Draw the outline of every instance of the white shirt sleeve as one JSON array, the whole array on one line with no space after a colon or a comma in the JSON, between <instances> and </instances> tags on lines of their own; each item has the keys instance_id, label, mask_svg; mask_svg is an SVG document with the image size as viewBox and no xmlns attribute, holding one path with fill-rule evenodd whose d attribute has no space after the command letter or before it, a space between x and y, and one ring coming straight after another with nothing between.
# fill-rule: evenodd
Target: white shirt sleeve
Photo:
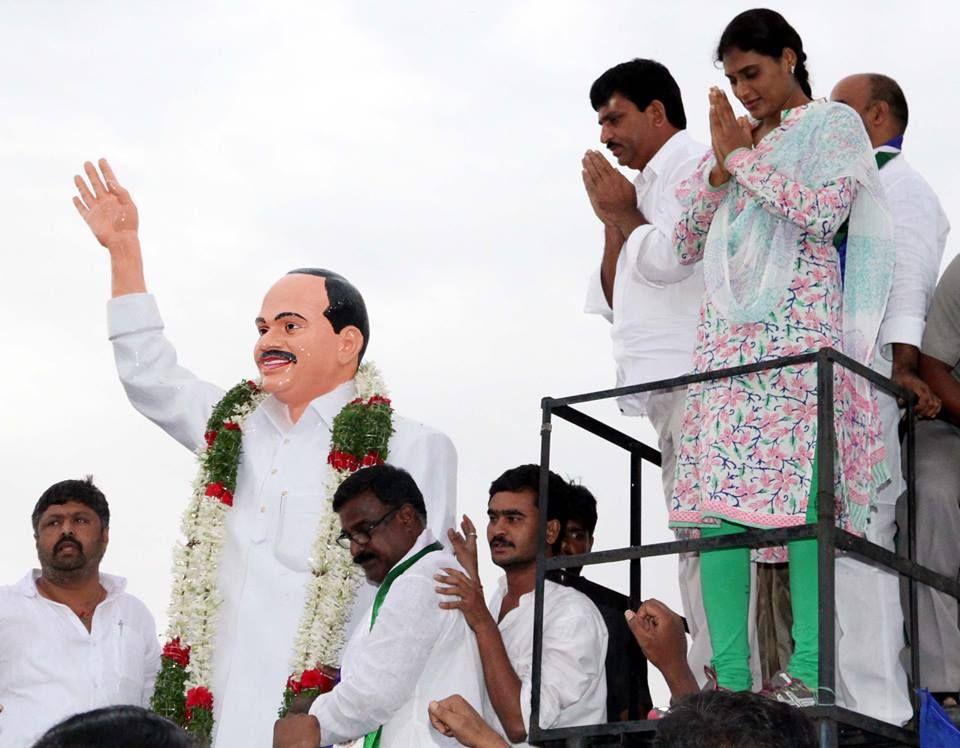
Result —
<instances>
[{"instance_id":1,"label":"white shirt sleeve","mask_svg":"<svg viewBox=\"0 0 960 748\"><path fill-rule=\"evenodd\" d=\"M447 544L447 530L456 526L457 466L457 452L450 438L444 433L417 424L410 426L421 431L414 434L412 443L403 452L400 464L412 475L422 493L427 512L427 527L441 543Z\"/></svg>"},{"instance_id":2,"label":"white shirt sleeve","mask_svg":"<svg viewBox=\"0 0 960 748\"><path fill-rule=\"evenodd\" d=\"M176 351L163 334L163 323L154 297L149 294L129 294L108 301L108 320L109 338L113 345L118 373L131 404L142 414L158 425L179 442L192 451L201 446L207 421L213 407L223 395L223 390L198 378L188 370L178 365Z\"/></svg>"},{"instance_id":3,"label":"white shirt sleeve","mask_svg":"<svg viewBox=\"0 0 960 748\"><path fill-rule=\"evenodd\" d=\"M542 729L553 726L566 708L580 701L598 680L602 680L608 640L608 633L599 612L580 609L563 611L556 620L545 622L541 666L540 723ZM529 726L532 682L532 670L521 674L521 707L524 723Z\"/></svg>"},{"instance_id":4,"label":"white shirt sleeve","mask_svg":"<svg viewBox=\"0 0 960 748\"><path fill-rule=\"evenodd\" d=\"M613 311L611 307L607 302L605 295L602 288L601 276L601 272L598 267L591 276L588 284L587 293L584 305L584 313L600 315L609 322L613 323ZM622 260L618 258L617 269L617 273L621 271ZM621 249L621 258L624 253Z\"/></svg>"},{"instance_id":5,"label":"white shirt sleeve","mask_svg":"<svg viewBox=\"0 0 960 748\"><path fill-rule=\"evenodd\" d=\"M936 282L943 249L939 202L928 186L919 179L904 178L888 186L887 195L894 226L896 260L893 281L879 339L883 355L888 359L892 359L891 344L902 343L920 347L927 312Z\"/></svg>"},{"instance_id":6,"label":"white shirt sleeve","mask_svg":"<svg viewBox=\"0 0 960 748\"><path fill-rule=\"evenodd\" d=\"M639 276L648 283L655 286L663 286L684 280L695 272L695 265L691 264L686 265L680 264L673 237L674 220L669 229L651 226L649 231L641 232L642 226L634 230L628 238L624 251L632 259L632 264ZM679 220L679 210L676 219Z\"/></svg>"},{"instance_id":7,"label":"white shirt sleeve","mask_svg":"<svg viewBox=\"0 0 960 748\"><path fill-rule=\"evenodd\" d=\"M350 663L350 676L328 693L317 697L309 712L319 720L322 734L321 745L327 745L351 741L360 738L384 724L409 700L443 627L444 615L459 615L459 611L444 611L439 608L433 580L427 576L397 577L380 611L374 627L357 649L357 658Z\"/></svg>"}]
</instances>

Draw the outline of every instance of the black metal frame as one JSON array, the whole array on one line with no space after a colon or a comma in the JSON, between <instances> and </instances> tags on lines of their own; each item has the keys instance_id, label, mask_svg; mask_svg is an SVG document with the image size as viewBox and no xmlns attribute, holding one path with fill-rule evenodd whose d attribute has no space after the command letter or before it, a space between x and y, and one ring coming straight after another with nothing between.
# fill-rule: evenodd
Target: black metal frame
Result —
<instances>
[{"instance_id":1,"label":"black metal frame","mask_svg":"<svg viewBox=\"0 0 960 748\"><path fill-rule=\"evenodd\" d=\"M911 645L911 683L920 683L917 650L917 583L925 584L960 599L960 583L915 563L915 397L891 381L832 348L823 348L816 352L632 386L560 398L542 399L539 545L535 592L531 709L528 739L533 744L564 739L570 745L588 745L591 738L655 732L657 721L640 720L563 728L539 728L544 582L546 573L554 569L630 560L630 606L641 604L641 559L678 553L743 547L760 548L812 537L818 538L819 614L819 705L805 710L817 723L821 746L837 746L840 731L852 729L890 744L917 745L917 733L837 706L835 699L835 559L837 549L890 569L909 579L909 629ZM639 393L660 391L783 367L815 363L817 369L818 449L818 521L814 524L776 530L750 530L734 535L642 545L641 534L641 496L640 467L644 460L660 466L659 451L571 406ZM833 393L835 365L839 365L907 404L907 556L903 556L835 527L834 462L835 443ZM573 556L545 557L552 418L556 416L630 452L630 543L628 547Z\"/></svg>"}]
</instances>

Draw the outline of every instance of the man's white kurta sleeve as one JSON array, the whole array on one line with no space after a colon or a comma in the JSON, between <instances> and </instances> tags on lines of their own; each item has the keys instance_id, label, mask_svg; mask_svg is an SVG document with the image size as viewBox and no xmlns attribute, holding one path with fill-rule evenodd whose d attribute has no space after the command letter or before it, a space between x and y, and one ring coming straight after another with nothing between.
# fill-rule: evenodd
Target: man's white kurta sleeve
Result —
<instances>
[{"instance_id":1,"label":"man's white kurta sleeve","mask_svg":"<svg viewBox=\"0 0 960 748\"><path fill-rule=\"evenodd\" d=\"M695 273L695 265L684 265L680 263L674 243L672 230L681 216L678 211L676 219L669 226L669 230L651 225L638 227L628 237L624 250L631 267L643 280L652 285L659 286L680 282Z\"/></svg>"},{"instance_id":2,"label":"man's white kurta sleeve","mask_svg":"<svg viewBox=\"0 0 960 748\"><path fill-rule=\"evenodd\" d=\"M427 528L443 543L447 543L447 530L460 525L456 523L457 471L457 452L450 438L441 432L420 427L423 431L415 432L413 444L403 450L400 465L412 475L421 491L427 511ZM393 461L388 455L388 461Z\"/></svg>"},{"instance_id":3,"label":"man's white kurta sleeve","mask_svg":"<svg viewBox=\"0 0 960 748\"><path fill-rule=\"evenodd\" d=\"M119 376L130 401L139 412L158 425L179 442L192 451L202 445L206 423L213 407L224 394L221 388L201 380L177 363L176 351L163 334L163 323L154 297L149 294L129 294L108 301L108 328Z\"/></svg>"},{"instance_id":4,"label":"man's white kurta sleeve","mask_svg":"<svg viewBox=\"0 0 960 748\"><path fill-rule=\"evenodd\" d=\"M410 698L443 627L443 616L452 613L459 616L459 611L444 611L439 608L433 580L422 576L399 577L393 584L386 601L381 608L375 625L357 651L357 659L350 662L350 676L335 687L330 693L318 696L309 712L319 720L322 733L321 745L327 745L355 740L385 724Z\"/></svg>"},{"instance_id":5,"label":"man's white kurta sleeve","mask_svg":"<svg viewBox=\"0 0 960 748\"><path fill-rule=\"evenodd\" d=\"M883 354L887 359L892 359L891 344L902 343L920 347L927 313L939 270L942 252L939 203L927 185L918 179L901 179L888 188L888 202L895 228L896 263L887 308L880 332L879 340Z\"/></svg>"},{"instance_id":6,"label":"man's white kurta sleeve","mask_svg":"<svg viewBox=\"0 0 960 748\"><path fill-rule=\"evenodd\" d=\"M541 666L540 727L549 728L557 721L564 709L579 702L598 681L602 681L608 641L608 633L598 612L591 615L565 615L560 612L561 620L544 621L544 633ZM531 684L532 670L519 675L521 679L521 708L525 725L530 725Z\"/></svg>"}]
</instances>

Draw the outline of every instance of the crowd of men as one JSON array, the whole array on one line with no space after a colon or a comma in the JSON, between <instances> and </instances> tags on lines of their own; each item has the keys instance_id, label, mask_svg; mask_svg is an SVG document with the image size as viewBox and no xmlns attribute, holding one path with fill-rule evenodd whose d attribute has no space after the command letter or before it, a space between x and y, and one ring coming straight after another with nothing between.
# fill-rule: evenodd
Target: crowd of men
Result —
<instances>
[{"instance_id":1,"label":"crowd of men","mask_svg":"<svg viewBox=\"0 0 960 748\"><path fill-rule=\"evenodd\" d=\"M215 664L217 745L317 746L361 740L364 745L525 745L531 717L534 596L540 521L540 468L525 464L506 471L490 484L485 535L491 561L503 571L495 589L484 591L480 581L478 527L467 517L453 530L455 454L447 437L412 421L396 423L388 463L362 468L341 483L332 498L343 541L368 580L356 606L336 687L278 720L272 683L285 679L287 649L299 609L288 605L310 575L306 560L323 479L316 455L325 455L335 415L356 393L353 381L370 333L365 308L357 290L330 271L295 270L270 288L256 323L261 337L254 354L270 399L241 458L234 510L227 522L227 547L237 586L223 589L224 627ZM72 715L113 705L147 706L161 654L153 619L142 603L124 591L125 581L98 570L109 541L110 507L89 478L59 482L42 493L31 518L40 566L0 592L0 746L54 746L64 731L110 729L154 719L132 707L95 712L85 720ZM602 260L588 292L587 310L611 321L618 385L662 379L689 372L704 281L699 266L677 264L672 233L682 211L675 190L708 150L688 135L679 88L664 66L649 60L633 60L606 71L590 90L604 145L638 175L633 185L596 151L582 159L588 196L605 233ZM746 694L700 693L710 652L695 555L681 557L679 582L685 620L654 599L632 612L625 597L567 569L545 581L539 714L541 727L565 727L644 717L652 706L646 682L647 660L663 673L677 706L662 719L661 745L677 745L693 731L755 730L747 745L813 745L811 726L786 707ZM877 153L897 154L880 172L896 229L896 270L875 367L917 397L918 561L952 578L960 568L960 258L936 282L949 226L934 192L901 154L909 114L903 90L888 76L865 73L838 82L831 96L856 110ZM191 450L203 443L206 417L223 392L180 367L143 276L135 207L104 161L78 179L78 208L111 257L110 333L121 378L133 405ZM840 559L837 574L840 703L897 724L911 716L900 652L905 643L897 577L850 559ZM960 691L960 633L955 599L921 587L919 650L922 682L948 704ZM588 489L550 473L546 533L548 554L576 555L593 549L598 504ZM624 415L648 417L658 432L665 496L670 497L683 392L670 391L620 400ZM872 514L867 537L893 550L900 496L900 405L890 398L882 405L891 482ZM880 638L863 636L863 610L883 619Z\"/></svg>"}]
</instances>

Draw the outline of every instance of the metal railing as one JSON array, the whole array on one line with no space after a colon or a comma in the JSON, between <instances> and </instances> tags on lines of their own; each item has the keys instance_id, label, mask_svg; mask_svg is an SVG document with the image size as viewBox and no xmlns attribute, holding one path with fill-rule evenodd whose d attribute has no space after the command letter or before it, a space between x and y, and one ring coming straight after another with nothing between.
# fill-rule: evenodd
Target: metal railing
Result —
<instances>
[{"instance_id":1,"label":"metal railing","mask_svg":"<svg viewBox=\"0 0 960 748\"><path fill-rule=\"evenodd\" d=\"M915 397L890 380L833 349L825 347L816 352L632 386L560 398L545 397L542 401L539 544L535 592L531 709L528 742L566 741L567 745L588 745L601 736L619 736L622 744L630 744L625 736L655 733L656 721L638 720L559 728L539 727L543 629L543 599L545 574L554 569L624 561L630 561L629 583L631 608L641 604L641 560L651 557L734 548L775 546L806 538L818 539L819 618L819 684L818 705L804 710L816 722L821 746L837 746L842 733L858 731L858 744L917 745L917 732L836 705L835 594L835 561L837 549L894 571L909 580L908 628L911 645L911 683L921 684L917 648L917 583L924 584L960 599L960 583L916 564L915 481ZM817 523L774 530L748 530L739 534L642 545L641 535L642 494L640 468L644 461L660 466L659 451L572 406L628 395L657 392L789 366L815 365L817 374L817 460L818 464ZM907 555L900 555L835 526L835 479L834 376L836 364L869 381L878 389L906 403L907 525ZM553 418L560 418L630 453L630 546L573 556L546 557L546 528L549 500L549 474ZM881 742L863 742L864 736L875 738Z\"/></svg>"}]
</instances>

